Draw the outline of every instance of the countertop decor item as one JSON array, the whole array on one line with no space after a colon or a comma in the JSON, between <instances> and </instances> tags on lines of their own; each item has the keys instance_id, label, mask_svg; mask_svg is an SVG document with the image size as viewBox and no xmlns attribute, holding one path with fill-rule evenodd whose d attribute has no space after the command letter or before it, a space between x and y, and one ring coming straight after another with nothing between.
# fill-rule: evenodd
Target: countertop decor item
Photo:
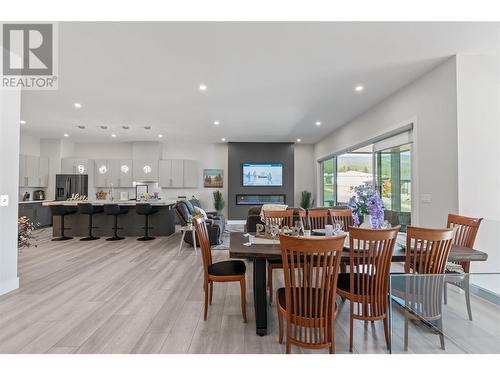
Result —
<instances>
[{"instance_id":1,"label":"countertop decor item","mask_svg":"<svg viewBox=\"0 0 500 375\"><path fill-rule=\"evenodd\" d=\"M301 194L301 201L300 205L303 209L307 210L313 206L314 204L314 200L312 200L312 193L306 190L303 190Z\"/></svg>"},{"instance_id":2,"label":"countertop decor item","mask_svg":"<svg viewBox=\"0 0 500 375\"><path fill-rule=\"evenodd\" d=\"M384 222L384 206L378 191L368 186L360 185L354 189L356 194L350 198L348 205L352 210L353 221L355 225L359 226L361 216L363 216L363 223L361 227L377 229L383 228Z\"/></svg>"}]
</instances>

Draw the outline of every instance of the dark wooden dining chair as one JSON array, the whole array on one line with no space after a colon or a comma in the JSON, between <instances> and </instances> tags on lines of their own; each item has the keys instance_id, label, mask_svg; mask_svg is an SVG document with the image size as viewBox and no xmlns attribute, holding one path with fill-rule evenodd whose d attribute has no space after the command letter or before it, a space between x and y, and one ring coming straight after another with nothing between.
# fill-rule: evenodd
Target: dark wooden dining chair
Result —
<instances>
[{"instance_id":1,"label":"dark wooden dining chair","mask_svg":"<svg viewBox=\"0 0 500 375\"><path fill-rule=\"evenodd\" d=\"M329 209L329 213L332 224L335 225L336 220L337 221L341 221L343 225L343 230L347 232L349 231L349 227L354 226L354 222L352 216L352 210L348 208L346 209Z\"/></svg>"},{"instance_id":2,"label":"dark wooden dining chair","mask_svg":"<svg viewBox=\"0 0 500 375\"><path fill-rule=\"evenodd\" d=\"M286 346L286 354L290 353L292 344L298 347L313 349L328 348L331 354L335 352L334 324L336 312L336 305L335 300L338 270L344 243L345 235L333 237L293 237L285 235L280 235L280 243L284 273L285 287L277 290L276 296L279 326L279 342L283 343L283 317L285 318Z\"/></svg>"},{"instance_id":3,"label":"dark wooden dining chair","mask_svg":"<svg viewBox=\"0 0 500 375\"><path fill-rule=\"evenodd\" d=\"M329 210L327 209L314 209L308 211L309 221L311 230L318 229L324 229L326 224L328 224L329 220Z\"/></svg>"},{"instance_id":4,"label":"dark wooden dining chair","mask_svg":"<svg viewBox=\"0 0 500 375\"><path fill-rule=\"evenodd\" d=\"M213 263L209 237L206 224L203 216L198 214L193 220L201 250L203 263L204 275L204 291L205 295L204 304L204 320L207 320L208 306L212 304L213 290L213 282L239 282L241 293L241 304L243 319L247 323L246 306L246 283L245 279L246 271L246 267L244 262L239 260L230 260Z\"/></svg>"},{"instance_id":5,"label":"dark wooden dining chair","mask_svg":"<svg viewBox=\"0 0 500 375\"><path fill-rule=\"evenodd\" d=\"M337 294L341 297L350 301L350 323L349 352L353 351L353 319L373 322L377 320L383 320L385 337L388 350L390 343L388 321L388 299L389 277L392 255L400 226L388 229L378 230L349 227L349 273L342 273L338 274Z\"/></svg>"},{"instance_id":6,"label":"dark wooden dining chair","mask_svg":"<svg viewBox=\"0 0 500 375\"><path fill-rule=\"evenodd\" d=\"M407 226L405 273L419 275L412 278L403 276L393 278L391 293L404 299L405 305L404 314L405 318L404 329L404 350L408 350L408 332L409 320L417 320L431 323L435 326L440 337L441 348L445 349L442 319L443 287L447 260L453 241L454 230L450 228L438 229Z\"/></svg>"},{"instance_id":7,"label":"dark wooden dining chair","mask_svg":"<svg viewBox=\"0 0 500 375\"><path fill-rule=\"evenodd\" d=\"M294 209L289 209L285 210L279 211L264 210L265 225L277 225L281 228L285 226L291 227L294 225L293 221L293 217ZM267 282L269 293L269 304L272 304L273 298L273 270L283 268L281 260L268 260L268 271ZM299 209L299 220L302 220L301 214Z\"/></svg>"},{"instance_id":8,"label":"dark wooden dining chair","mask_svg":"<svg viewBox=\"0 0 500 375\"><path fill-rule=\"evenodd\" d=\"M454 214L448 214L447 227L455 230L453 241L453 244L473 250L474 244L482 219L483 218L477 218L462 216ZM469 278L470 266L470 262L453 262L462 268L465 275L456 281L446 282L444 286L444 303L447 304L447 284L450 283L465 291L466 304L469 320L472 320L472 315L470 301L470 283ZM445 273L456 274L459 272L452 269L447 269Z\"/></svg>"}]
</instances>

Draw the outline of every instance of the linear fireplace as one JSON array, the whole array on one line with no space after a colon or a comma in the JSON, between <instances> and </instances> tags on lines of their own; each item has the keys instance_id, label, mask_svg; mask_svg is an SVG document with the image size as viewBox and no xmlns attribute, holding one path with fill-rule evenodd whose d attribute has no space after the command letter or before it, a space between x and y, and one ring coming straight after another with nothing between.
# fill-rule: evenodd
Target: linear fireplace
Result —
<instances>
[{"instance_id":1,"label":"linear fireplace","mask_svg":"<svg viewBox=\"0 0 500 375\"><path fill-rule=\"evenodd\" d=\"M252 205L275 204L286 204L286 196L283 194L236 194L236 205Z\"/></svg>"}]
</instances>

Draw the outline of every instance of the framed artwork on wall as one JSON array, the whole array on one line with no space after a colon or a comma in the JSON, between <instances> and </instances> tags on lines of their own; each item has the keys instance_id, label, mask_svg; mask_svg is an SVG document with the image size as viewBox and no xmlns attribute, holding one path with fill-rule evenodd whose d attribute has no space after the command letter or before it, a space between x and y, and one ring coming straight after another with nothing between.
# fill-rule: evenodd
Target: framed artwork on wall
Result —
<instances>
[{"instance_id":1,"label":"framed artwork on wall","mask_svg":"<svg viewBox=\"0 0 500 375\"><path fill-rule=\"evenodd\" d=\"M204 169L203 171L203 175L204 187L207 188L223 188L223 169Z\"/></svg>"}]
</instances>

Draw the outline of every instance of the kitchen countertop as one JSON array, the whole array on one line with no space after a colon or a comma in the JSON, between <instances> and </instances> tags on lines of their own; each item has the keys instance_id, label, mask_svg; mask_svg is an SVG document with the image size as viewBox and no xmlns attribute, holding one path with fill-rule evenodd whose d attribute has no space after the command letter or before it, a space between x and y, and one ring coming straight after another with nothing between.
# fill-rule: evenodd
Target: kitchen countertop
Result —
<instances>
[{"instance_id":1,"label":"kitchen countertop","mask_svg":"<svg viewBox=\"0 0 500 375\"><path fill-rule=\"evenodd\" d=\"M109 200L92 200L72 201L66 200L68 201L44 201L43 205L46 206L56 205L75 206L81 203L90 203L94 205L115 204L122 206L134 206L138 203L149 203L153 206L168 206L176 204L176 200L167 200L153 201L155 200L149 201L134 201L126 200L128 201L116 200L113 201Z\"/></svg>"},{"instance_id":2,"label":"kitchen countertop","mask_svg":"<svg viewBox=\"0 0 500 375\"><path fill-rule=\"evenodd\" d=\"M54 201L52 200L35 200L21 201L21 200L17 203L21 204L25 204L40 203L46 203Z\"/></svg>"}]
</instances>

